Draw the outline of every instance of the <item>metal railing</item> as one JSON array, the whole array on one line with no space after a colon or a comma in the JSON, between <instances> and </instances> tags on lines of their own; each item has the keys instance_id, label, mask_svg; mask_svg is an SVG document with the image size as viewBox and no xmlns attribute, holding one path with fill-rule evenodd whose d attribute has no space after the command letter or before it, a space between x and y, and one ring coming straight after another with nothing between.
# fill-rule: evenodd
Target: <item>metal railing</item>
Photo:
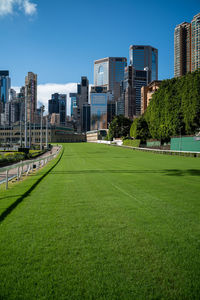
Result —
<instances>
[{"instance_id":1,"label":"metal railing","mask_svg":"<svg viewBox=\"0 0 200 300\"><path fill-rule=\"evenodd\" d=\"M62 146L60 146L55 153L52 154L45 157L34 159L32 160L22 161L13 165L5 167L0 168L0 177L6 177L2 180L0 180L0 184L6 183L5 184L5 188L7 191L8 187L8 182L15 178L17 178L18 182L23 175L23 174L27 174L25 175L28 176L28 174L34 170L38 170L38 169L43 167L50 161L56 157L60 152L62 148ZM10 170L14 170L15 173L13 174L9 174Z\"/></svg>"},{"instance_id":2,"label":"metal railing","mask_svg":"<svg viewBox=\"0 0 200 300\"><path fill-rule=\"evenodd\" d=\"M128 148L134 150L142 151L145 152L149 152L161 154L175 155L184 156L196 157L200 157L200 152L187 151L171 150L158 149L148 148L136 147L124 145L110 144L110 146L115 146L124 148Z\"/></svg>"}]
</instances>

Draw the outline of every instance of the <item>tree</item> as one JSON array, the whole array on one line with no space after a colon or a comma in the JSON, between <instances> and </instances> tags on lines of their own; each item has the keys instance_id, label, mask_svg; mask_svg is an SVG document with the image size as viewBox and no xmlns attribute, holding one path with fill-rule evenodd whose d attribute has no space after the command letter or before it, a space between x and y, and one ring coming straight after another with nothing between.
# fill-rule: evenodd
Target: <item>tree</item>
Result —
<instances>
[{"instance_id":1,"label":"tree","mask_svg":"<svg viewBox=\"0 0 200 300\"><path fill-rule=\"evenodd\" d=\"M149 131L148 124L143 116L136 118L133 122L130 129L130 136L136 139L140 139L142 143L145 143L147 139L150 135L149 136Z\"/></svg>"},{"instance_id":2,"label":"tree","mask_svg":"<svg viewBox=\"0 0 200 300\"><path fill-rule=\"evenodd\" d=\"M130 129L132 122L131 120L127 118L122 115L118 115L120 116L115 116L115 117L110 124L109 129L108 135L109 139L124 137L129 136Z\"/></svg>"}]
</instances>

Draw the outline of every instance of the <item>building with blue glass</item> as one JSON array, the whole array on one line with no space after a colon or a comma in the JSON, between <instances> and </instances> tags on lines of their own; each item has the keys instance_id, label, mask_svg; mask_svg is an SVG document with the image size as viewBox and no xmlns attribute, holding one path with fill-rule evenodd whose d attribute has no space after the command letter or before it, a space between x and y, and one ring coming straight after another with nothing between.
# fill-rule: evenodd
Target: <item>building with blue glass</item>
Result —
<instances>
[{"instance_id":1,"label":"building with blue glass","mask_svg":"<svg viewBox=\"0 0 200 300\"><path fill-rule=\"evenodd\" d=\"M134 67L135 70L140 71L144 71L144 69L148 70L148 77L147 75L148 84L153 81L158 79L158 49L155 48L151 46L137 45L131 45L130 48L130 54L129 52L130 58L130 65Z\"/></svg>"},{"instance_id":2,"label":"building with blue glass","mask_svg":"<svg viewBox=\"0 0 200 300\"><path fill-rule=\"evenodd\" d=\"M136 115L140 115L141 113L141 88L142 86L146 86L150 83L155 80L158 80L158 50L155 48L151 46L141 45L131 45L129 54L130 56L130 64L134 69L134 87L136 91L135 99L135 111Z\"/></svg>"},{"instance_id":3,"label":"building with blue glass","mask_svg":"<svg viewBox=\"0 0 200 300\"><path fill-rule=\"evenodd\" d=\"M72 118L74 114L74 109L77 108L77 93L69 93L70 102L71 110L70 108L71 116Z\"/></svg>"},{"instance_id":4,"label":"building with blue glass","mask_svg":"<svg viewBox=\"0 0 200 300\"><path fill-rule=\"evenodd\" d=\"M108 105L111 100L112 102L112 93L108 92L106 87L96 86L98 87L93 86L95 87L91 87L90 97L91 113L91 130L107 129L108 123Z\"/></svg>"},{"instance_id":5,"label":"building with blue glass","mask_svg":"<svg viewBox=\"0 0 200 300\"><path fill-rule=\"evenodd\" d=\"M60 125L65 126L66 122L66 109L67 95L65 94L54 93L56 94L52 94L51 98L48 102L48 112L50 115L54 113L60 115Z\"/></svg>"},{"instance_id":6,"label":"building with blue glass","mask_svg":"<svg viewBox=\"0 0 200 300\"><path fill-rule=\"evenodd\" d=\"M5 70L1 70L0 73L0 112L2 113L5 109L5 105L9 100L9 94L11 82L9 75L9 71Z\"/></svg>"},{"instance_id":7,"label":"building with blue glass","mask_svg":"<svg viewBox=\"0 0 200 300\"><path fill-rule=\"evenodd\" d=\"M113 96L113 100L116 102L119 99L120 95L120 84L124 79L124 70L127 64L127 59L124 57L109 57L101 59L95 61L94 64L94 86L102 86L107 88L107 90L111 91Z\"/></svg>"}]
</instances>

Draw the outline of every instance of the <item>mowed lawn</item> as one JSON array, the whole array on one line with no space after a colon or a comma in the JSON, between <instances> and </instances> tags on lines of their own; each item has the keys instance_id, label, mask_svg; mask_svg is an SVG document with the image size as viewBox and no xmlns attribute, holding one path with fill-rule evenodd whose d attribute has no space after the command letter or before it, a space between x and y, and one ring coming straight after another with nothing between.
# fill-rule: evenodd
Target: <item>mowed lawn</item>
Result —
<instances>
[{"instance_id":1,"label":"mowed lawn","mask_svg":"<svg viewBox=\"0 0 200 300\"><path fill-rule=\"evenodd\" d=\"M14 201L22 201L12 209L1 219L0 230L0 299L115 299L200 299L200 158L194 158L162 155L142 152L116 147L85 143L79 144L63 144L64 151L61 159L53 169L48 166L35 175L16 185L6 192L0 190L0 206L1 212ZM51 170L29 193L23 194L48 171Z\"/></svg>"}]
</instances>

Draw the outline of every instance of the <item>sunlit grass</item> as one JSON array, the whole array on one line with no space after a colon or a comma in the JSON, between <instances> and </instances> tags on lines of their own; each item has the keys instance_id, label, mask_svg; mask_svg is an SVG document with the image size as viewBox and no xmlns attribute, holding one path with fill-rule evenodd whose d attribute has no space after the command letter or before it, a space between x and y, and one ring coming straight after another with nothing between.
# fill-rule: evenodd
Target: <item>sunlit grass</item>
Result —
<instances>
[{"instance_id":1,"label":"sunlit grass","mask_svg":"<svg viewBox=\"0 0 200 300\"><path fill-rule=\"evenodd\" d=\"M200 292L200 199L199 195L200 163L199 158L187 158L139 152L120 148L84 143L86 144L64 144L64 153L60 161L47 176L43 177L53 164L6 192L1 190L0 199L1 213L21 197L22 201L2 220L0 227L0 247L1 251L0 286L2 299L198 299ZM37 181L41 180L30 193L26 193Z\"/></svg>"}]
</instances>

